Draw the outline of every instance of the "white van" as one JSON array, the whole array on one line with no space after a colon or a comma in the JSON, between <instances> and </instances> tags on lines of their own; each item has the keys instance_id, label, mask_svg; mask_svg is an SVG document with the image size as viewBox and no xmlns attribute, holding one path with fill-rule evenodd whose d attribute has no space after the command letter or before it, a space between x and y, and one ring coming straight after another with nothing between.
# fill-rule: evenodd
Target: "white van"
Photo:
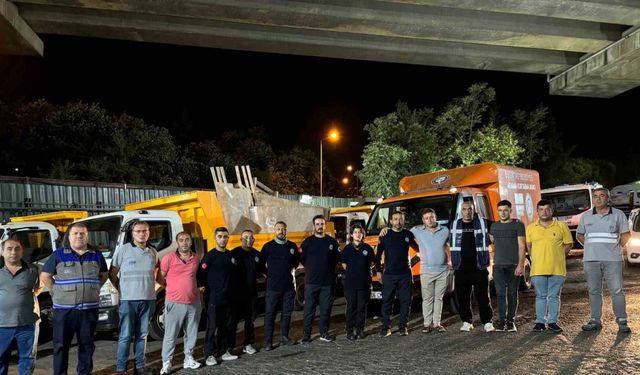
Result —
<instances>
[{"instance_id":1,"label":"white van","mask_svg":"<svg viewBox=\"0 0 640 375\"><path fill-rule=\"evenodd\" d=\"M564 185L552 188L545 189L541 191L542 198L551 202L554 208L554 217L562 221L566 222L572 234L574 241L574 248L579 249L583 247L576 239L576 230L582 216L586 212L593 208L592 195L592 191L596 188L601 188L602 185L595 183L593 184L586 184Z\"/></svg>"},{"instance_id":2,"label":"white van","mask_svg":"<svg viewBox=\"0 0 640 375\"><path fill-rule=\"evenodd\" d=\"M617 186L611 189L610 194L610 199L611 205L615 207L620 209L629 215L630 210L634 208L640 207L640 181L631 183Z\"/></svg>"},{"instance_id":3,"label":"white van","mask_svg":"<svg viewBox=\"0 0 640 375\"><path fill-rule=\"evenodd\" d=\"M640 265L640 208L635 208L637 209L632 210L629 216L629 225L631 237L625 248L627 256L628 261L630 265Z\"/></svg>"}]
</instances>

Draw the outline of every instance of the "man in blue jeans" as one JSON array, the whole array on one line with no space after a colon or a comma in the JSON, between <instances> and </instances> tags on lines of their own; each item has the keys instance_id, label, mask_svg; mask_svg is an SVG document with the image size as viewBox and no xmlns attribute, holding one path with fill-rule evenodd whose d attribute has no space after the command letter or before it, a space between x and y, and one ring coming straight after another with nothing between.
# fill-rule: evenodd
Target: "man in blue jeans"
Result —
<instances>
[{"instance_id":1,"label":"man in blue jeans","mask_svg":"<svg viewBox=\"0 0 640 375\"><path fill-rule=\"evenodd\" d=\"M107 281L107 265L101 252L88 245L88 229L85 224L75 223L69 227L66 243L63 247L55 251L48 259L42 270L41 279L44 285L52 291L53 305L53 353L54 357L53 374L67 375L69 351L73 337L77 336L78 348L78 362L76 370L78 374L91 374L93 366L92 358L95 350L93 335L97 324L99 311L99 293L101 286Z\"/></svg>"},{"instance_id":2,"label":"man in blue jeans","mask_svg":"<svg viewBox=\"0 0 640 375\"><path fill-rule=\"evenodd\" d=\"M120 326L116 370L119 375L126 374L131 339L134 339L135 368L133 374L142 375L152 375L152 372L145 369L145 350L150 318L154 314L156 297L155 288L156 278L160 284L164 283L159 269L159 258L156 250L148 244L150 233L149 224L143 221L137 221L132 224L131 234L133 240L117 249L113 258L109 275L112 285L120 292L120 304L119 308Z\"/></svg>"},{"instance_id":3,"label":"man in blue jeans","mask_svg":"<svg viewBox=\"0 0 640 375\"><path fill-rule=\"evenodd\" d=\"M37 348L36 328L39 317L34 311L34 296L39 289L38 271L35 267L24 262L22 258L24 252L20 241L9 239L2 242L2 258L0 264L0 309L0 375L6 375L8 371L8 359L11 349L11 342L16 341L19 358L18 367L19 375L31 374L35 364L35 355Z\"/></svg>"},{"instance_id":4,"label":"man in blue jeans","mask_svg":"<svg viewBox=\"0 0 640 375\"><path fill-rule=\"evenodd\" d=\"M573 245L573 239L566 223L553 218L553 209L551 203L546 200L541 200L537 205L539 219L526 227L526 245L531 258L531 275L535 290L536 296L535 308L536 312L536 318L533 332L541 332L547 329L554 333L559 333L563 331L558 324L561 291L566 278L566 257Z\"/></svg>"}]
</instances>

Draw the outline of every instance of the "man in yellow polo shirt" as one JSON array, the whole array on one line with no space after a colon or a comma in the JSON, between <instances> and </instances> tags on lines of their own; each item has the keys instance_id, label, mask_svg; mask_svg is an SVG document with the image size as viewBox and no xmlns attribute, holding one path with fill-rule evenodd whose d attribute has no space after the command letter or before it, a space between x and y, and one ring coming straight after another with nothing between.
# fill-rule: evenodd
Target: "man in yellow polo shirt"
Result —
<instances>
[{"instance_id":1,"label":"man in yellow polo shirt","mask_svg":"<svg viewBox=\"0 0 640 375\"><path fill-rule=\"evenodd\" d=\"M546 200L542 200L537 203L538 220L527 226L526 231L526 245L531 258L531 274L536 296L535 306L536 314L536 319L533 331L541 332L547 329L554 333L562 332L562 328L557 324L560 306L560 293L566 278L566 256L573 246L573 239L566 223L553 219L553 208L550 202Z\"/></svg>"}]
</instances>

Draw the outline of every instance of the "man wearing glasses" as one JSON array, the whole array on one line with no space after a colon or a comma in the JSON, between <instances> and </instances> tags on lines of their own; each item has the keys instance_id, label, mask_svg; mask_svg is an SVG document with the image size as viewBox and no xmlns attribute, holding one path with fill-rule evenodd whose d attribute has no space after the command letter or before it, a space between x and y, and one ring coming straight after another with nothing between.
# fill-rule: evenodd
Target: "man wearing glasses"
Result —
<instances>
[{"instance_id":1,"label":"man wearing glasses","mask_svg":"<svg viewBox=\"0 0 640 375\"><path fill-rule=\"evenodd\" d=\"M114 254L109 274L112 285L120 292L120 303L119 308L120 326L116 370L119 375L126 375L131 339L134 338L135 368L133 373L139 375L149 375L153 373L145 369L145 350L150 318L154 314L156 297L155 288L155 280L163 284L162 275L158 272L159 262L158 252L148 242L150 234L149 224L143 221L135 221L132 226L132 241L119 247Z\"/></svg>"}]
</instances>

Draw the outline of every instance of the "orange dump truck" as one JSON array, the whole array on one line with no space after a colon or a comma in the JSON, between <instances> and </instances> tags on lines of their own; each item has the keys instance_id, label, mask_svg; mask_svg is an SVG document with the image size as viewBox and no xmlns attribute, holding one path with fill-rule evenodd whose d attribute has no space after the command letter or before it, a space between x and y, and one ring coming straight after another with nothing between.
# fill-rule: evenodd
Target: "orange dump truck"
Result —
<instances>
[{"instance_id":1,"label":"orange dump truck","mask_svg":"<svg viewBox=\"0 0 640 375\"><path fill-rule=\"evenodd\" d=\"M541 199L539 176L537 171L504 166L491 163L485 163L471 166L405 177L399 182L401 195L388 198L377 204L367 224L367 242L373 246L377 245L378 239L377 235L382 228L387 227L393 212L399 211L405 213L405 224L408 229L422 224L421 213L424 208L431 208L435 210L439 224L450 228L453 221L460 216L461 204L467 201L472 202L478 215L492 221L499 220L496 205L499 201L505 199L512 202L513 216L527 224L537 219L536 203ZM414 251L410 250L410 262L415 286L419 288L420 262ZM372 300L382 300L380 284L374 281L374 286L371 293ZM524 283L529 287L528 268Z\"/></svg>"}]
</instances>

